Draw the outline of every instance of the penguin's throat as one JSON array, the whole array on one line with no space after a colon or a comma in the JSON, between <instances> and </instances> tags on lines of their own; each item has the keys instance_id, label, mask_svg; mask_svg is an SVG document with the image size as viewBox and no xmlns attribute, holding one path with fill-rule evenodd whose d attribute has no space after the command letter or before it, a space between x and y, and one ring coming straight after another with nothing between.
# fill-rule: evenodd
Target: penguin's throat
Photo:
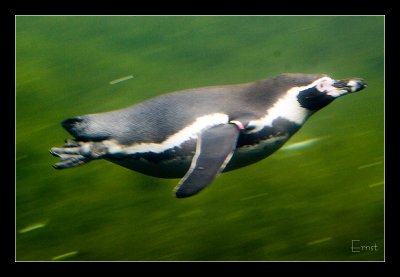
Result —
<instances>
[{"instance_id":1,"label":"penguin's throat","mask_svg":"<svg viewBox=\"0 0 400 277\"><path fill-rule=\"evenodd\" d=\"M259 131L266 127L272 127L274 121L280 118L294 123L301 126L306 120L313 112L306 108L302 107L298 101L297 96L304 87L294 87L287 91L285 95L277 100L273 106L266 110L265 116L259 119L255 120L249 122L249 127L253 129L247 133L254 133Z\"/></svg>"}]
</instances>

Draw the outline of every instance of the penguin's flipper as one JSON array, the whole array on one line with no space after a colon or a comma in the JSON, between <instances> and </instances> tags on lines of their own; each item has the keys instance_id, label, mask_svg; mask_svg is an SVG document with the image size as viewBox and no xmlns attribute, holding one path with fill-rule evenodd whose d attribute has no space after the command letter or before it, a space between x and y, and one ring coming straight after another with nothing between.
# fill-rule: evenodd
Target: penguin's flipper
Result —
<instances>
[{"instance_id":1,"label":"penguin's flipper","mask_svg":"<svg viewBox=\"0 0 400 277\"><path fill-rule=\"evenodd\" d=\"M197 193L211 183L214 179L225 167L230 160L235 150L240 131L235 124L228 124L224 125L219 125L205 130L198 135L196 151L189 169L176 188L175 193L177 198L182 198L191 196Z\"/></svg>"}]
</instances>

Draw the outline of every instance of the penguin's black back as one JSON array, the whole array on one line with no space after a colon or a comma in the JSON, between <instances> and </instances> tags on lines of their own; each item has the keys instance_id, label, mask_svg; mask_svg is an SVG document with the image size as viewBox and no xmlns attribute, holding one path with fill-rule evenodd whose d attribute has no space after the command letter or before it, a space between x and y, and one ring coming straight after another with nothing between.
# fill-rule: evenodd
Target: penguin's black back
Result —
<instances>
[{"instance_id":1,"label":"penguin's black back","mask_svg":"<svg viewBox=\"0 0 400 277\"><path fill-rule=\"evenodd\" d=\"M123 144L154 142L159 143L163 141L169 136L178 132L195 121L199 117L210 114L217 113L227 114L231 120L239 116L251 114L255 119L264 117L266 110L270 107L289 89L294 86L300 86L308 84L324 75L283 74L273 78L244 84L208 87L186 90L162 95L131 107L124 109L104 113L94 114L68 119L62 122L63 127L77 139L94 141L108 139L113 139Z\"/></svg>"}]
</instances>

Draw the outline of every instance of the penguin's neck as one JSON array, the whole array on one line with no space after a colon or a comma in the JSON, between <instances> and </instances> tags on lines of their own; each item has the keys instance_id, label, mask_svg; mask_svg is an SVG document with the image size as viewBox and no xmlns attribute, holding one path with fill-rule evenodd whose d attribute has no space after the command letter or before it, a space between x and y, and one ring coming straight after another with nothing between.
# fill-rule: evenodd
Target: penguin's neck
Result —
<instances>
[{"instance_id":1,"label":"penguin's neck","mask_svg":"<svg viewBox=\"0 0 400 277\"><path fill-rule=\"evenodd\" d=\"M277 99L277 101L271 106L265 108L265 114L260 118L249 122L249 127L255 128L250 132L252 133L256 132L268 126L273 127L273 122L279 118L295 123L297 125L301 126L313 112L312 111L301 106L297 98L298 93L298 89L295 87L286 92L284 95Z\"/></svg>"}]
</instances>

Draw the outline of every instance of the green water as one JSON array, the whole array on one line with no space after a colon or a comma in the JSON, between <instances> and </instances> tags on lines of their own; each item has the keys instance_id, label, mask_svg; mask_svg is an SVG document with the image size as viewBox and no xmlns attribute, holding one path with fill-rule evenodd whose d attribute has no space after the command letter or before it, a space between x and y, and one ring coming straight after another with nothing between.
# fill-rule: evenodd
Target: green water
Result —
<instances>
[{"instance_id":1,"label":"green water","mask_svg":"<svg viewBox=\"0 0 400 277\"><path fill-rule=\"evenodd\" d=\"M229 261L384 260L384 17L16 17L16 30L16 260L182 261L192 260ZM318 138L312 145L289 151L281 150L257 164L221 175L215 182L199 194L187 199L174 199L172 190L179 180L159 179L142 175L105 161L94 161L80 168L58 171L50 166L59 160L47 153L49 148L62 145L65 138L71 138L59 124L64 118L122 108L171 91L204 86L247 82L273 76L284 72L325 73L335 78L360 77L368 81L368 88L358 93L340 98L313 116L287 144ZM357 252L351 250L352 240L359 240L353 246L378 246ZM115 84L109 82L126 76L134 77Z\"/></svg>"}]
</instances>

